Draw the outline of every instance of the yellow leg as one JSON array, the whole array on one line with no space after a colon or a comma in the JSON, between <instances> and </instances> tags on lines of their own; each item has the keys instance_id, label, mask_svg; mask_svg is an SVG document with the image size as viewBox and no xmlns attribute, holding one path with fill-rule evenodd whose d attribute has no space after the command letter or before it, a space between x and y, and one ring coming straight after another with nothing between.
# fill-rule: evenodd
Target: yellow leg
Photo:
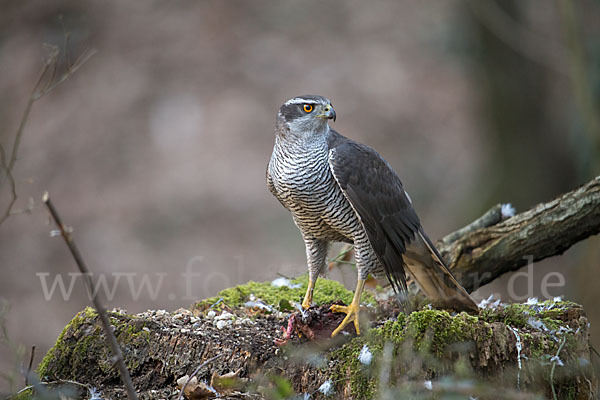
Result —
<instances>
[{"instance_id":1,"label":"yellow leg","mask_svg":"<svg viewBox=\"0 0 600 400\"><path fill-rule=\"evenodd\" d=\"M307 291L304 299L302 303L302 307L305 309L311 308L310 307L312 303L313 293L315 285L315 282L309 279Z\"/></svg>"},{"instance_id":2,"label":"yellow leg","mask_svg":"<svg viewBox=\"0 0 600 400\"><path fill-rule=\"evenodd\" d=\"M331 337L335 336L344 329L346 325L353 321L357 334L360 335L359 323L360 301L361 295L364 287L365 281L360 279L359 278L352 302L349 306L332 305L330 309L335 312L339 312L346 313L347 315L337 328L332 332Z\"/></svg>"}]
</instances>

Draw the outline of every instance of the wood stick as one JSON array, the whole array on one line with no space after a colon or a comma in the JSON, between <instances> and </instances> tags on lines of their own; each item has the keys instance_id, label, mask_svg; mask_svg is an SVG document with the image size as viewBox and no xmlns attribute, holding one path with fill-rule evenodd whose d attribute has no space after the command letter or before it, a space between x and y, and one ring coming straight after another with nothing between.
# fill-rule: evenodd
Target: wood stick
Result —
<instances>
[{"instance_id":1,"label":"wood stick","mask_svg":"<svg viewBox=\"0 0 600 400\"><path fill-rule=\"evenodd\" d=\"M98 313L102 327L106 335L106 340L110 348L113 355L113 361L117 366L128 396L129 400L137 400L138 398L135 390L128 370L125 364L122 353L112 329L107 313L106 309L97 295L92 289L93 289L90 273L71 235L63 223L58 213L50 199L48 192L45 192L42 199L48 209L75 261L83 277L84 282L88 290L92 295L92 301L95 308Z\"/></svg>"}]
</instances>

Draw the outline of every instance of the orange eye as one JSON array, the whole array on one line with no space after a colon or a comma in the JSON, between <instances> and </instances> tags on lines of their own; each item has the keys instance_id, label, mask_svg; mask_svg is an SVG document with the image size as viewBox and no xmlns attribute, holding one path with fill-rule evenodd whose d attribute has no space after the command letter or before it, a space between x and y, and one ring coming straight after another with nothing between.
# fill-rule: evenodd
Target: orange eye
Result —
<instances>
[{"instance_id":1,"label":"orange eye","mask_svg":"<svg viewBox=\"0 0 600 400\"><path fill-rule=\"evenodd\" d=\"M305 112L309 113L313 111L313 106L309 104L304 104L303 109Z\"/></svg>"}]
</instances>

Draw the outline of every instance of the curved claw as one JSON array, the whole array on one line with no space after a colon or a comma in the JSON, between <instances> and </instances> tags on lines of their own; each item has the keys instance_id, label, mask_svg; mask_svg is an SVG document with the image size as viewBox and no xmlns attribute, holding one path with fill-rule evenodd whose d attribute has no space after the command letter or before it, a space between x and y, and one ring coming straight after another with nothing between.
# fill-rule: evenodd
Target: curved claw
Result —
<instances>
[{"instance_id":1,"label":"curved claw","mask_svg":"<svg viewBox=\"0 0 600 400\"><path fill-rule=\"evenodd\" d=\"M331 337L335 336L345 328L350 322L354 322L355 329L357 334L360 335L359 320L359 316L360 308L358 304L353 303L349 306L333 305L329 309L334 312L339 312L347 314L343 321L339 325L336 329L332 332Z\"/></svg>"},{"instance_id":2,"label":"curved claw","mask_svg":"<svg viewBox=\"0 0 600 400\"><path fill-rule=\"evenodd\" d=\"M303 309L307 309L311 307L313 295L315 284L316 278L314 282L311 278L311 280L309 280L307 290L304 299L302 303L302 307Z\"/></svg>"}]
</instances>

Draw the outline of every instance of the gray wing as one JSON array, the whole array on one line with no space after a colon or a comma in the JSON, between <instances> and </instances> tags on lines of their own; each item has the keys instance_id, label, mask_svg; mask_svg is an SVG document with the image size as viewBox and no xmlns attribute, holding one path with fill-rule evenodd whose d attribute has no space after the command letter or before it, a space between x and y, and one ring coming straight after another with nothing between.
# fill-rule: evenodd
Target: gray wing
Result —
<instances>
[{"instance_id":1,"label":"gray wing","mask_svg":"<svg viewBox=\"0 0 600 400\"><path fill-rule=\"evenodd\" d=\"M329 165L338 184L358 215L367 234L372 247L384 269L385 273L396 293L403 293L407 290L403 256L409 243L414 240L420 228L420 221L404 190L400 179L386 161L375 151L367 146L354 142L336 133L330 144Z\"/></svg>"},{"instance_id":2,"label":"gray wing","mask_svg":"<svg viewBox=\"0 0 600 400\"><path fill-rule=\"evenodd\" d=\"M450 272L438 251L425 233L398 176L384 159L375 151L367 146L352 141L332 131L329 162L331 170L346 197L358 215L367 234L371 245L384 269L385 273L397 294L406 291L406 272L408 272L425 295L441 306L458 310L478 311L477 305L465 290L456 280Z\"/></svg>"}]
</instances>

